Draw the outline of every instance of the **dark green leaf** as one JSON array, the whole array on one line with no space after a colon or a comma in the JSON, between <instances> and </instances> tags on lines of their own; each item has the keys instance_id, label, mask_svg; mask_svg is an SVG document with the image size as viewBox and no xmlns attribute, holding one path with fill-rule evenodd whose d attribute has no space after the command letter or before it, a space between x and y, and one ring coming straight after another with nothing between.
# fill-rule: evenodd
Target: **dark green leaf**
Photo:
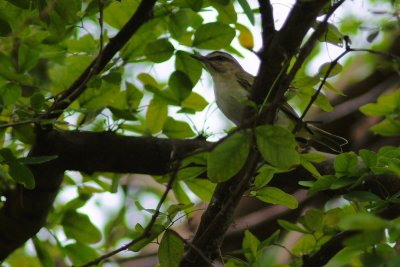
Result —
<instances>
[{"instance_id":1,"label":"dark green leaf","mask_svg":"<svg viewBox=\"0 0 400 267\"><path fill-rule=\"evenodd\" d=\"M31 145L35 143L36 139L34 128L32 125L28 124L24 125L21 125L13 127L12 132L13 136L14 136L20 141L26 144L30 144Z\"/></svg>"},{"instance_id":2,"label":"dark green leaf","mask_svg":"<svg viewBox=\"0 0 400 267\"><path fill-rule=\"evenodd\" d=\"M33 109L37 111L40 111L42 108L45 102L45 98L43 94L39 93L36 93L32 95L30 99L30 104Z\"/></svg>"},{"instance_id":3,"label":"dark green leaf","mask_svg":"<svg viewBox=\"0 0 400 267\"><path fill-rule=\"evenodd\" d=\"M173 186L173 191L175 196L178 201L178 203L185 204L191 203L191 200L186 191L183 187L182 184L182 182L175 182Z\"/></svg>"},{"instance_id":4,"label":"dark green leaf","mask_svg":"<svg viewBox=\"0 0 400 267\"><path fill-rule=\"evenodd\" d=\"M202 9L203 4L203 0L184 0L188 6L189 7L194 11L196 12L200 11L201 7Z\"/></svg>"},{"instance_id":5,"label":"dark green leaf","mask_svg":"<svg viewBox=\"0 0 400 267\"><path fill-rule=\"evenodd\" d=\"M145 56L150 60L157 63L163 62L167 60L173 55L174 51L174 46L166 39L160 39L155 41L148 44L145 49Z\"/></svg>"},{"instance_id":6,"label":"dark green leaf","mask_svg":"<svg viewBox=\"0 0 400 267\"><path fill-rule=\"evenodd\" d=\"M130 110L129 109L125 110L120 109L109 106L108 108L116 118L121 119L127 120L130 121L136 121L137 119L137 118L134 113Z\"/></svg>"},{"instance_id":7,"label":"dark green leaf","mask_svg":"<svg viewBox=\"0 0 400 267\"><path fill-rule=\"evenodd\" d=\"M337 177L333 175L325 175L320 177L319 177L317 181L313 184L309 190L310 193L313 193L321 191L330 189L331 185L337 180Z\"/></svg>"},{"instance_id":8,"label":"dark green leaf","mask_svg":"<svg viewBox=\"0 0 400 267\"><path fill-rule=\"evenodd\" d=\"M187 98L191 92L193 85L189 77L183 72L178 70L179 71L174 71L170 76L168 83L170 89L179 102L180 102Z\"/></svg>"},{"instance_id":9,"label":"dark green leaf","mask_svg":"<svg viewBox=\"0 0 400 267\"><path fill-rule=\"evenodd\" d=\"M6 163L9 167L9 175L18 183L22 184L25 188L30 189L34 189L35 187L35 180L32 173L31 172L27 167L21 164L13 154L10 149L4 148L0 150L0 156L4 159L4 163Z\"/></svg>"},{"instance_id":10,"label":"dark green leaf","mask_svg":"<svg viewBox=\"0 0 400 267\"><path fill-rule=\"evenodd\" d=\"M207 173L210 180L217 183L222 182L228 180L238 173L244 165L250 150L250 137L247 132L242 131L232 134L234 135L228 137L214 148L210 154L207 163Z\"/></svg>"},{"instance_id":11,"label":"dark green leaf","mask_svg":"<svg viewBox=\"0 0 400 267\"><path fill-rule=\"evenodd\" d=\"M1 17L0 20L0 37L4 37L8 36L11 32L12 30L8 22L4 20Z\"/></svg>"},{"instance_id":12,"label":"dark green leaf","mask_svg":"<svg viewBox=\"0 0 400 267\"><path fill-rule=\"evenodd\" d=\"M71 238L83 243L98 243L101 239L101 233L96 227L90 220L88 215L76 212L71 210L66 212L63 217L62 222L63 227L65 233L67 237Z\"/></svg>"},{"instance_id":13,"label":"dark green leaf","mask_svg":"<svg viewBox=\"0 0 400 267\"><path fill-rule=\"evenodd\" d=\"M184 244L182 240L175 231L167 230L164 234L159 246L158 255L161 267L174 267L178 266L183 256L184 250Z\"/></svg>"},{"instance_id":14,"label":"dark green leaf","mask_svg":"<svg viewBox=\"0 0 400 267\"><path fill-rule=\"evenodd\" d=\"M250 6L249 5L247 0L238 0L239 3L244 12L252 25L254 25L255 20L254 17L254 13Z\"/></svg>"},{"instance_id":15,"label":"dark green leaf","mask_svg":"<svg viewBox=\"0 0 400 267\"><path fill-rule=\"evenodd\" d=\"M193 85L195 85L198 81L201 75L202 69L201 63L190 56L190 54L184 51L178 51L176 52L175 63L175 67L176 69L184 72L189 76L191 80Z\"/></svg>"},{"instance_id":16,"label":"dark green leaf","mask_svg":"<svg viewBox=\"0 0 400 267\"><path fill-rule=\"evenodd\" d=\"M338 29L336 26L330 23L328 23L327 31L319 38L319 41L324 42L330 43L334 45L341 46L343 41L343 35Z\"/></svg>"},{"instance_id":17,"label":"dark green leaf","mask_svg":"<svg viewBox=\"0 0 400 267\"><path fill-rule=\"evenodd\" d=\"M193 46L204 49L216 50L224 48L228 46L231 42L235 36L235 30L223 23L219 22L214 22L210 23L204 24L196 30L194 37Z\"/></svg>"},{"instance_id":18,"label":"dark green leaf","mask_svg":"<svg viewBox=\"0 0 400 267\"><path fill-rule=\"evenodd\" d=\"M260 189L255 192L255 196L262 201L273 204L286 206L291 209L294 209L298 207L298 201L291 195L286 193L280 189L275 187L265 187L261 189Z\"/></svg>"},{"instance_id":19,"label":"dark green leaf","mask_svg":"<svg viewBox=\"0 0 400 267\"><path fill-rule=\"evenodd\" d=\"M296 150L297 144L295 139L292 133L288 130L284 128L277 126L268 125L264 125L256 128L256 132L257 144L260 151L266 161L277 167L281 169L289 169L295 165L300 163L299 153Z\"/></svg>"}]
</instances>

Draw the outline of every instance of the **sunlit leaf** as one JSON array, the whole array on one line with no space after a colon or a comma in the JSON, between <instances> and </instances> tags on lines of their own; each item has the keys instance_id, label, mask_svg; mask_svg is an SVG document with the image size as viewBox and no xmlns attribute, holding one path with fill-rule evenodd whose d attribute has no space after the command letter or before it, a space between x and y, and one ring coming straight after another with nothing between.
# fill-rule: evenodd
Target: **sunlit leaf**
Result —
<instances>
[{"instance_id":1,"label":"sunlit leaf","mask_svg":"<svg viewBox=\"0 0 400 267\"><path fill-rule=\"evenodd\" d=\"M263 188L258 190L254 192L255 196L262 201L273 204L282 205L286 206L291 209L295 209L298 205L298 201L291 195L286 193L280 189L275 187L265 187Z\"/></svg>"}]
</instances>

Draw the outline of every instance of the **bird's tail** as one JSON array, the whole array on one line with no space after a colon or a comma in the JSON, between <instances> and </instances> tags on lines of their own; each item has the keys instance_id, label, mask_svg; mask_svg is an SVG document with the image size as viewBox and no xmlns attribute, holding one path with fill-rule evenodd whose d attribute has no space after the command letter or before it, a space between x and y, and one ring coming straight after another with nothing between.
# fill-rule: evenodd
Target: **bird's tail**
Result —
<instances>
[{"instance_id":1,"label":"bird's tail","mask_svg":"<svg viewBox=\"0 0 400 267\"><path fill-rule=\"evenodd\" d=\"M327 147L332 150L339 153L343 152L342 147L343 146L347 144L348 142L345 138L335 135L312 125L309 124L306 126L311 135L311 139L316 142L322 145Z\"/></svg>"}]
</instances>

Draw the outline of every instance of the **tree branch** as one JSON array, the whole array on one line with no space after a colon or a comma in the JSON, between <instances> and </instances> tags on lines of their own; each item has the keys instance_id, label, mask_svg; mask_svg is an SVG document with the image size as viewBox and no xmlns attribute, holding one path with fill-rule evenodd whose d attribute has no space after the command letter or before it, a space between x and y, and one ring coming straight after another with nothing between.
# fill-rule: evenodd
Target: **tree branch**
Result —
<instances>
[{"instance_id":1,"label":"tree branch","mask_svg":"<svg viewBox=\"0 0 400 267\"><path fill-rule=\"evenodd\" d=\"M145 22L151 18L151 12L157 0L142 0L135 13L116 35L115 37L111 38L108 44L102 49L100 51L98 55L78 78L74 82L72 85L59 96L51 107L47 110L45 114L41 115L39 119L54 119L59 117L65 109L85 91L87 83L92 77L100 72L115 55L129 40L133 35Z\"/></svg>"}]
</instances>

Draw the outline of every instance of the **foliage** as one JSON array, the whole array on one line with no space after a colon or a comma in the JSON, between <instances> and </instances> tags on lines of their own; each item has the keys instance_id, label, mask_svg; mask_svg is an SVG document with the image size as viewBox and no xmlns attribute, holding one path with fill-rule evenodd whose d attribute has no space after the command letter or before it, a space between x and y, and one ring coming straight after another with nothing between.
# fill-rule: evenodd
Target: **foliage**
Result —
<instances>
[{"instance_id":1,"label":"foliage","mask_svg":"<svg viewBox=\"0 0 400 267\"><path fill-rule=\"evenodd\" d=\"M298 213L291 219L275 218L274 232L258 235L248 230L244 232L238 259L227 252L225 266L278 266L277 249L284 248L289 251L288 266L301 266L316 254L324 252L325 246L341 233L353 233L344 240L343 247L329 259L328 266L396 266L400 260L395 244L400 236L399 215L385 217L383 213L399 204L398 183L394 183L392 191L384 182L389 178L397 181L400 176L400 149L396 144L362 149L331 156L318 152L306 152L292 130L268 124L255 127L239 128L224 133L224 137L207 147L178 160L171 154L171 161L178 161L179 169L175 173L143 178L143 184L133 184L137 177L113 173L66 173L62 186L65 191L75 192L66 199L60 198L54 204L42 230L31 238L29 250L23 247L5 261L8 266L51 266L69 264L81 266L133 240L128 256L117 255L103 258L119 264L145 253L155 245L160 266L178 266L187 248L191 246L178 229L200 209L197 203L210 201L216 188L247 172L251 156L260 154L247 196L272 205L282 205ZM66 99L68 106L57 118L50 116L60 111L50 109L81 75L93 60L99 55L135 12L142 0L81 0L35 1L8 0L0 2L0 167L0 203L2 208L11 190L34 190L37 185L34 175L35 168L59 160L59 155L30 156L37 144L43 141L37 134L48 127L63 131L113 132L120 135L166 139L181 139L204 138L191 119L208 109L208 97L198 87L207 84L201 80L202 64L190 56L193 52L204 54L212 50L225 50L238 57L261 45L253 35L261 33L260 10L251 1L237 0L161 0L156 3L151 18L144 23L103 69L87 78L84 92L75 100ZM351 60L338 63L320 62L318 69L310 73L309 69L324 46L351 46L345 35L362 36L360 26L368 23L354 15L339 22L331 21L293 80L285 96L297 111L303 112L310 103L326 112L335 111L335 106L330 101L332 95L344 97L345 93L335 87L335 78L343 78L351 68ZM369 118L383 117L369 129L376 135L399 138L400 132L400 91L396 89L359 108ZM377 50L386 51L400 25L398 21L398 3L383 0L370 3L384 3L391 10L365 38ZM105 196L111 194L120 198L109 213L95 216L85 213ZM324 195L323 201L305 209L295 192L298 188L307 191L310 197ZM307 171L300 177L292 177L296 190L279 182L280 175L288 175L300 167ZM398 71L399 59L393 55L381 69ZM295 232L301 237L290 247L286 241ZM367 53L365 65L374 66L378 60ZM288 58L289 74L298 57ZM321 24L321 20L311 26L315 31ZM168 197L162 198L166 190L172 190ZM161 209L154 208L159 201ZM33 249L37 257L31 257Z\"/></svg>"}]
</instances>

